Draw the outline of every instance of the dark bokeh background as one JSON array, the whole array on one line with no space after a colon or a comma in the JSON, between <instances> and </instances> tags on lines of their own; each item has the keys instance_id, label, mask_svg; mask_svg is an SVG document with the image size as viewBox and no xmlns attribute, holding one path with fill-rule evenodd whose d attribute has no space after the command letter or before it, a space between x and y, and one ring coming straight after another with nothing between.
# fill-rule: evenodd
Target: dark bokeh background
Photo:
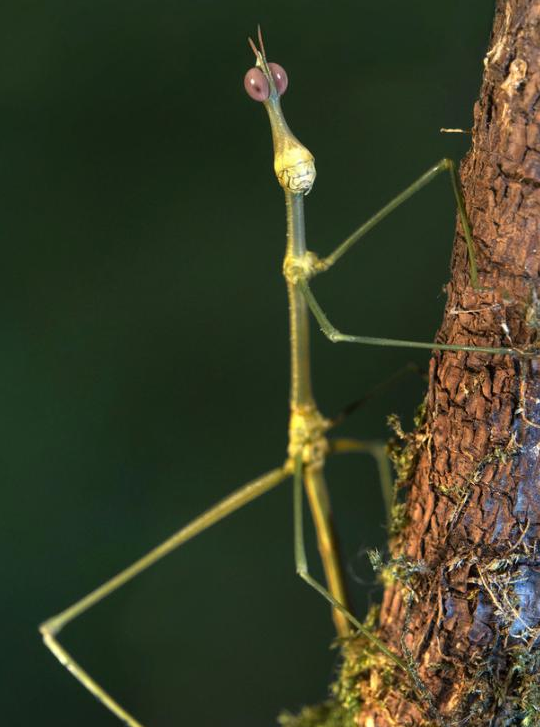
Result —
<instances>
[{"instance_id":1,"label":"dark bokeh background","mask_svg":"<svg viewBox=\"0 0 540 727\"><path fill-rule=\"evenodd\" d=\"M439 127L470 127L493 10L491 0L352 2L233 2L25 0L4 3L0 10L0 228L2 250L0 383L2 400L2 723L14 727L116 726L117 722L59 666L39 642L36 624L70 604L236 486L283 461L286 442L288 358L285 293L280 271L284 245L284 202L272 172L271 142L264 111L244 95L241 78L253 60L245 38L262 23L270 57L287 67L291 85L283 106L294 131L316 156L319 178L306 206L310 246L325 253L371 213L443 155L462 156L469 138L440 135ZM323 698L337 660L327 606L294 576L290 486L283 486L179 551L64 631L64 644L149 727L180 725L270 727L278 710ZM385 223L315 286L321 300L339 327L350 332L430 340L442 311L455 212L447 180L440 180ZM369 583L354 586L355 609L362 615L373 592L363 548L384 544L383 511L372 462L352 457L330 463L329 478L348 566ZM323 412L332 413L410 360L428 363L423 353L331 345L316 335L314 345L316 391ZM342 431L361 437L386 437L385 414L395 410L409 423L423 386L413 377L357 414ZM317 572L317 554L310 539L311 558Z\"/></svg>"}]
</instances>

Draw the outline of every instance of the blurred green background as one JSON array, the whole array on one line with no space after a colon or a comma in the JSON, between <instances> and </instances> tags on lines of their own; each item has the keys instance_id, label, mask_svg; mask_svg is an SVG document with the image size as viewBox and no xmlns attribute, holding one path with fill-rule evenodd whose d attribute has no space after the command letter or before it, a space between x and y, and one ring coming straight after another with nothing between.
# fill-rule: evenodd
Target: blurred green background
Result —
<instances>
[{"instance_id":1,"label":"blurred green background","mask_svg":"<svg viewBox=\"0 0 540 727\"><path fill-rule=\"evenodd\" d=\"M286 441L288 378L287 305L280 272L284 246L284 199L273 175L270 134L264 110L244 95L242 80L253 59L245 39L262 23L270 58L286 67L291 84L283 105L292 129L315 155L319 177L306 205L311 247L326 253L364 219L442 156L462 157L469 137L440 135L439 127L470 127L493 11L492 0L352 2L233 2L13 0L0 7L0 237L2 244L2 351L0 357L2 404L2 723L11 727L115 726L117 722L63 670L39 642L37 623L69 605L232 489L284 460ZM148 727L179 725L271 726L280 710L323 699L337 661L328 607L294 575L290 485L285 485L203 535L66 629L62 642ZM455 215L448 180L442 178L387 221L315 286L323 306L343 331L431 340L441 317ZM351 456L330 463L328 475L348 569L357 575L353 590L358 615L377 597L364 549L384 544L383 511L373 462ZM427 354L387 349L335 346L314 335L315 383L320 408L329 415L411 360L427 365ZM408 426L424 387L413 377L354 415L342 432L361 437L387 437L386 414L397 411ZM310 558L318 574L318 557L310 536Z\"/></svg>"}]
</instances>

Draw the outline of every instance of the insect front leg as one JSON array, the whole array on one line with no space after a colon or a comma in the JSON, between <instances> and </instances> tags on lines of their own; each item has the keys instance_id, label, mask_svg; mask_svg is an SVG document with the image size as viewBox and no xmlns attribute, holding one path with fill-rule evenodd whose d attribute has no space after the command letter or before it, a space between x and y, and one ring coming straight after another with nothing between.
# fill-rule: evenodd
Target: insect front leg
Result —
<instances>
[{"instance_id":1,"label":"insect front leg","mask_svg":"<svg viewBox=\"0 0 540 727\"><path fill-rule=\"evenodd\" d=\"M455 200L468 250L470 277L473 288L479 289L475 248L459 180L454 161L448 158L443 158L400 193L358 228L331 253L320 261L319 271L323 272L331 267L355 244L380 222L404 202L432 181L441 173L447 171L449 175Z\"/></svg>"}]
</instances>

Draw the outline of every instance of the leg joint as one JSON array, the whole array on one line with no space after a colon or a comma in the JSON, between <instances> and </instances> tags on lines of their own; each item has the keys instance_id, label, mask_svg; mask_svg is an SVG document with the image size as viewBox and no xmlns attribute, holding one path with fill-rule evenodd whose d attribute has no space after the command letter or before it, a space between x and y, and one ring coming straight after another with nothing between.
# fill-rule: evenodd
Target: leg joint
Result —
<instances>
[{"instance_id":1,"label":"leg joint","mask_svg":"<svg viewBox=\"0 0 540 727\"><path fill-rule=\"evenodd\" d=\"M341 333L338 329L332 328L327 334L328 339L333 343L335 343L340 342L344 340L344 334Z\"/></svg>"},{"instance_id":2,"label":"leg joint","mask_svg":"<svg viewBox=\"0 0 540 727\"><path fill-rule=\"evenodd\" d=\"M314 253L310 251L306 251L302 256L296 256L291 254L287 254L283 263L283 274L287 282L295 285L300 281L307 281L320 272L325 271L329 266Z\"/></svg>"},{"instance_id":3,"label":"leg joint","mask_svg":"<svg viewBox=\"0 0 540 727\"><path fill-rule=\"evenodd\" d=\"M53 618L39 625L39 630L40 634L44 637L53 637L57 635L61 629L61 627L55 624L55 619Z\"/></svg>"}]
</instances>

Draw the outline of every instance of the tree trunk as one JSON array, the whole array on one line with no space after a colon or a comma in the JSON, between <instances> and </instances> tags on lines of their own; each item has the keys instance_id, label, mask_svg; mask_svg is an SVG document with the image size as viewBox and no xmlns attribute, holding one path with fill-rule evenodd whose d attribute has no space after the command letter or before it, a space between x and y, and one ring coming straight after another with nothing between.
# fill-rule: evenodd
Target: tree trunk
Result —
<instances>
[{"instance_id":1,"label":"tree trunk","mask_svg":"<svg viewBox=\"0 0 540 727\"><path fill-rule=\"evenodd\" d=\"M424 415L415 432L404 436L397 454L399 484L407 490L405 504L397 508L405 518L390 544L390 561L380 564L386 585L377 634L409 664L409 676L370 647L366 658L362 642L356 660L349 654L346 673L353 675L361 706L354 719L363 727L458 725L540 725L540 549L537 544L540 533L540 387L537 359L448 352L433 355ZM534 348L540 325L538 282L540 259L540 0L499 0L475 119L471 150L460 169L466 205L473 231L482 290L477 293L470 284L466 246L460 227L457 232L445 315L437 340L455 344L503 346L529 351Z\"/></svg>"}]
</instances>

